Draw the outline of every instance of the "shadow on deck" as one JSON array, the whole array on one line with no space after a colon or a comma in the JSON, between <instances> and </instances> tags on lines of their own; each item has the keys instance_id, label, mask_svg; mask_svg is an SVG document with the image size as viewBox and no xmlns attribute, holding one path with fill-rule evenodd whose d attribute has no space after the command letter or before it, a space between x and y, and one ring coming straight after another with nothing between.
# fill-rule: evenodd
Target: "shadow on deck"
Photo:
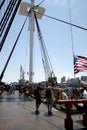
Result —
<instances>
[{"instance_id":1,"label":"shadow on deck","mask_svg":"<svg viewBox=\"0 0 87 130\"><path fill-rule=\"evenodd\" d=\"M66 116L64 112L57 110L53 108L53 114L52 116L48 116L47 111L47 107L46 105L42 103L40 107L40 113L37 117L37 115L35 115L35 100L29 97L27 99L25 96L25 98L21 96L20 98L17 94L17 93L14 95L2 95L2 97L0 99L0 130L65 130L64 126L64 122L65 116ZM77 114L72 116L74 123L74 130L86 130L83 126L81 120L79 118L79 114Z\"/></svg>"}]
</instances>

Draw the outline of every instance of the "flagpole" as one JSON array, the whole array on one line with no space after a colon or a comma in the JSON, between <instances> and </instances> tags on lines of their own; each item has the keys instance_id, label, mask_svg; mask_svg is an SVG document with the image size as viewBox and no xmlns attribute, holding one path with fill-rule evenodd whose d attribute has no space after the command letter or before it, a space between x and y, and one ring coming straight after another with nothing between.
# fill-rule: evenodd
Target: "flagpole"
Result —
<instances>
[{"instance_id":1,"label":"flagpole","mask_svg":"<svg viewBox=\"0 0 87 130\"><path fill-rule=\"evenodd\" d=\"M71 37L72 47L72 51L73 63L73 69L74 71L74 47L73 36L72 25L70 25ZM68 0L69 13L70 23L72 23L71 13L70 0ZM75 75L75 74L73 70L74 79L76 78Z\"/></svg>"}]
</instances>

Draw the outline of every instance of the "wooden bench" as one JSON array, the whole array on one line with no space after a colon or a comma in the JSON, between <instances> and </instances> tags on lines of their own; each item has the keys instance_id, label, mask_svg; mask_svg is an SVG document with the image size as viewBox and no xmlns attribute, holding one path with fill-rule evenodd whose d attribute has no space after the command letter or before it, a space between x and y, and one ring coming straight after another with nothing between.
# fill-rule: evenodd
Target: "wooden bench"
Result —
<instances>
[{"instance_id":1,"label":"wooden bench","mask_svg":"<svg viewBox=\"0 0 87 130\"><path fill-rule=\"evenodd\" d=\"M87 129L87 99L80 99L76 100L58 100L58 102L56 103L60 104L64 104L66 108L66 114L65 125L65 129L69 130L73 130L73 121L71 117L72 113L72 105L80 103L83 103L83 111L84 109L83 116L83 124Z\"/></svg>"}]
</instances>

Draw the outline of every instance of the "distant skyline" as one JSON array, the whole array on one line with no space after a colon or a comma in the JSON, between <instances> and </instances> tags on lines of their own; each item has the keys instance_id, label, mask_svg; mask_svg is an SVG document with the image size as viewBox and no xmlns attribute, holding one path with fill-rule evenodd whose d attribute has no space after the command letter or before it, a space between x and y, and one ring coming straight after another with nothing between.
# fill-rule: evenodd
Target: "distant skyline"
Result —
<instances>
[{"instance_id":1,"label":"distant skyline","mask_svg":"<svg viewBox=\"0 0 87 130\"><path fill-rule=\"evenodd\" d=\"M43 16L41 20L39 20L39 23L41 30L51 61L54 72L57 77L58 82L60 82L61 77L65 76L67 78L74 78L73 57L72 47L71 34L70 25L65 24L51 19L44 16ZM27 73L29 70L29 39L30 41L29 34L29 30L28 32L29 26L29 20L27 20L27 22L18 41L17 45L12 56L2 80L3 81L7 83L11 82L15 82L19 80L20 78L20 66L21 64L26 73L25 77L27 80L29 79ZM19 15L19 9L15 18L11 28L4 45L2 50L0 54L0 64L1 62L0 69L0 73L1 73L4 66L11 50L13 45L22 26L26 17L21 15ZM45 14L65 21L70 22L68 0L45 0L40 6L44 7L46 9ZM82 27L87 28L87 0L70 0L71 9L71 13L72 23ZM46 80L45 79L44 71L41 56L41 55L37 33L36 28L35 26L34 37L34 59L33 63L34 77L33 77L34 82L38 82ZM82 30L74 27L72 27L73 41L73 47L74 53L75 55L79 55L87 57L87 31ZM76 77L80 77L83 75L87 76L87 72L83 73L79 72L81 73L76 74ZM35 4L39 4L42 0L35 0ZM31 0L22 0L22 2L29 2L29 4Z\"/></svg>"}]
</instances>

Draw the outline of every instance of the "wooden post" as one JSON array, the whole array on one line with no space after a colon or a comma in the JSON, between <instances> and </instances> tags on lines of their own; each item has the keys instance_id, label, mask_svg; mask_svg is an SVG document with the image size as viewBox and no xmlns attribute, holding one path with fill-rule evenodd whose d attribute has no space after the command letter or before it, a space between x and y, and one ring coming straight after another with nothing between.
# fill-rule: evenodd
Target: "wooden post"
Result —
<instances>
[{"instance_id":1,"label":"wooden post","mask_svg":"<svg viewBox=\"0 0 87 130\"><path fill-rule=\"evenodd\" d=\"M84 107L83 120L83 125L86 126L87 129L87 103L82 104L85 105L82 107Z\"/></svg>"},{"instance_id":2,"label":"wooden post","mask_svg":"<svg viewBox=\"0 0 87 130\"><path fill-rule=\"evenodd\" d=\"M69 130L73 130L73 121L71 117L72 113L72 109L71 109L73 104L83 103L84 108L83 119L83 124L87 129L87 99L79 99L77 100L58 100L57 103L60 104L65 104L66 110L66 114L65 125L65 129Z\"/></svg>"},{"instance_id":3,"label":"wooden post","mask_svg":"<svg viewBox=\"0 0 87 130\"><path fill-rule=\"evenodd\" d=\"M68 130L73 130L73 121L71 117L72 113L71 107L72 109L72 104L65 104L66 110L66 115L65 124L65 128Z\"/></svg>"}]
</instances>

